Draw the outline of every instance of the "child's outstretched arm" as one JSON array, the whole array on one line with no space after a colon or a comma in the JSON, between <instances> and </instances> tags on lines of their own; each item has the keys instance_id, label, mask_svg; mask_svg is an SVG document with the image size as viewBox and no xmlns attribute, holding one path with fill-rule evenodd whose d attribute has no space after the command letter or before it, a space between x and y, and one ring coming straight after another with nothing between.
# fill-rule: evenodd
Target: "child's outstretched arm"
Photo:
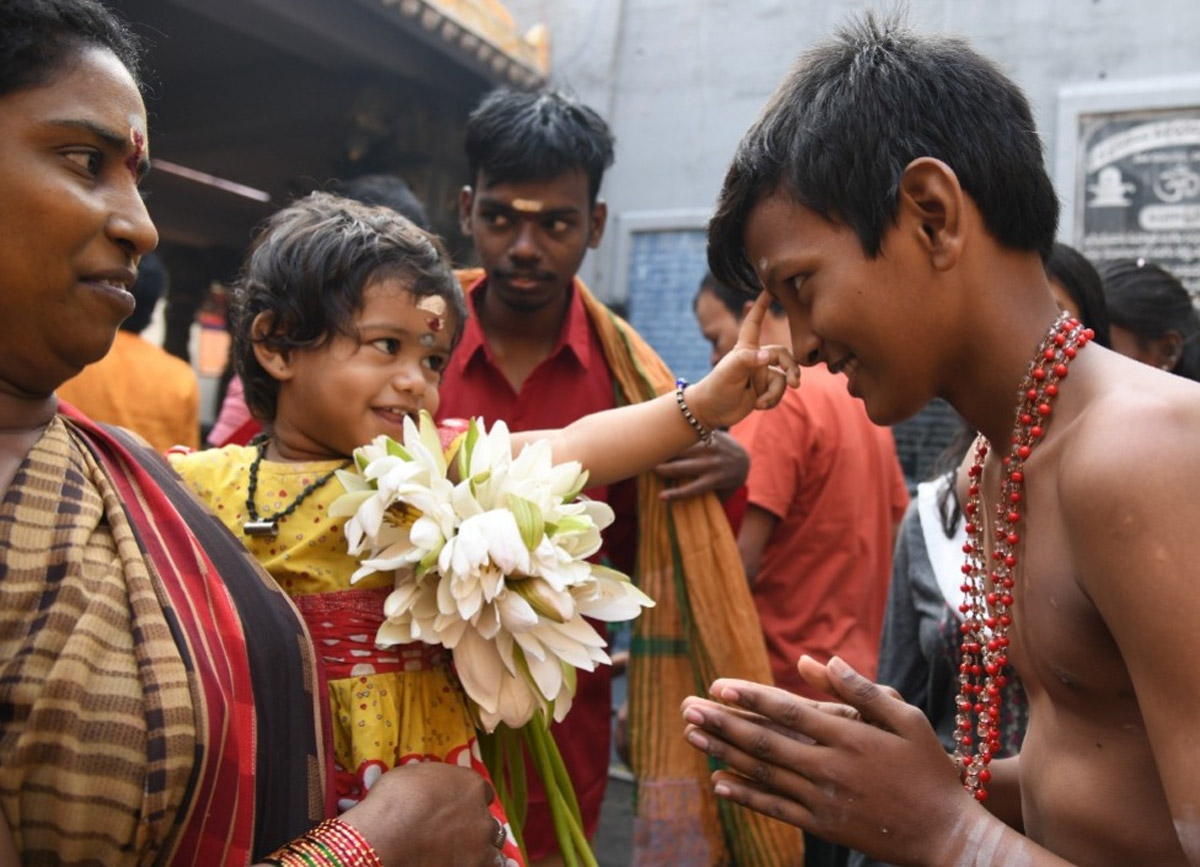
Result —
<instances>
[{"instance_id":1,"label":"child's outstretched arm","mask_svg":"<svg viewBox=\"0 0 1200 867\"><path fill-rule=\"evenodd\" d=\"M781 346L759 346L760 332L771 296L763 292L743 320L737 344L704 379L682 390L682 404L677 391L661 395L653 400L588 415L562 429L520 432L512 435L515 449L538 439L549 439L555 462L578 461L589 471L591 484L607 484L645 471L694 444L705 433L736 423L753 410L771 408L782 398L785 388L799 385L799 368L788 349Z\"/></svg>"}]
</instances>

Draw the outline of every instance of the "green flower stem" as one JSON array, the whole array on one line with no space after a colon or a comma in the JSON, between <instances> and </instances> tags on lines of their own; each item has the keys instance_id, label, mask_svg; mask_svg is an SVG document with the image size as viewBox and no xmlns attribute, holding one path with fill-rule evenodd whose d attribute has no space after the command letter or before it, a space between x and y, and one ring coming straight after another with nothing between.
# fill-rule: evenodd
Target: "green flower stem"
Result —
<instances>
[{"instance_id":1,"label":"green flower stem","mask_svg":"<svg viewBox=\"0 0 1200 867\"><path fill-rule=\"evenodd\" d=\"M547 749L549 756L556 789L563 794L566 805L578 826L582 829L582 815L573 783L570 778L556 744L547 727Z\"/></svg>"},{"instance_id":2,"label":"green flower stem","mask_svg":"<svg viewBox=\"0 0 1200 867\"><path fill-rule=\"evenodd\" d=\"M549 757L543 737L549 734L543 719L536 717L522 729L529 744L537 772L542 779L560 851L563 858L565 867L578 867L578 862L574 854L574 842L568 827L570 819L565 810L552 771L549 766Z\"/></svg>"},{"instance_id":3,"label":"green flower stem","mask_svg":"<svg viewBox=\"0 0 1200 867\"><path fill-rule=\"evenodd\" d=\"M507 776L509 783L509 793L513 803L512 811L508 813L512 830L525 861L529 861L525 846L523 831L527 817L528 799L528 789L526 777L523 745L518 732L502 724L499 730L502 738L504 760L507 767Z\"/></svg>"},{"instance_id":4,"label":"green flower stem","mask_svg":"<svg viewBox=\"0 0 1200 867\"><path fill-rule=\"evenodd\" d=\"M582 828L582 822L577 805L572 811L572 803L576 800L560 755L550 733L544 716L540 715L523 728L531 748L537 770L543 781L561 853L566 867L599 867ZM567 784L565 789L571 793L569 800L561 783L564 779Z\"/></svg>"},{"instance_id":5,"label":"green flower stem","mask_svg":"<svg viewBox=\"0 0 1200 867\"><path fill-rule=\"evenodd\" d=\"M493 733L479 731L479 741L482 759L491 777L496 793L503 807L513 838L521 852L525 862L530 861L525 846L523 831L528 807L528 794L522 743L519 733L502 724Z\"/></svg>"}]
</instances>

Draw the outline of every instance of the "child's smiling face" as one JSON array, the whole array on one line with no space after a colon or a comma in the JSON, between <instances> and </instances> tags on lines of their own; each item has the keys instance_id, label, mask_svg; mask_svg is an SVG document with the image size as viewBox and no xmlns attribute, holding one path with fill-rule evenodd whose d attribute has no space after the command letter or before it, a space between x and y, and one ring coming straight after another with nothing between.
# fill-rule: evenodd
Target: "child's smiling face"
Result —
<instances>
[{"instance_id":1,"label":"child's smiling face","mask_svg":"<svg viewBox=\"0 0 1200 867\"><path fill-rule=\"evenodd\" d=\"M293 351L275 368L267 368L280 382L273 436L281 457L297 460L348 456L354 449L381 434L402 438L404 418L424 409L434 414L438 408L441 374L449 357L456 324L451 307L438 296L417 297L400 278L386 277L370 281L364 290L362 308L354 317L348 333L338 333L319 349Z\"/></svg>"}]
</instances>

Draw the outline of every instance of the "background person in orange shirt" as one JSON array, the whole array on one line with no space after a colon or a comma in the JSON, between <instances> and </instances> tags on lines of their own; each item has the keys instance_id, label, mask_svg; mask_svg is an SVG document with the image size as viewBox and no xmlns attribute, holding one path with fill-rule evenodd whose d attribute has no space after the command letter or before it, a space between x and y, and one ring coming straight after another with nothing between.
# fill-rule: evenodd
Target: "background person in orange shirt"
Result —
<instances>
[{"instance_id":1,"label":"background person in orange shirt","mask_svg":"<svg viewBox=\"0 0 1200 867\"><path fill-rule=\"evenodd\" d=\"M160 453L176 445L199 447L199 391L197 377L190 365L140 336L148 325L158 301L164 293L168 282L167 273L159 257L149 253L140 262L137 281L130 290L136 299L136 309L121 325L111 349L101 360L88 366L57 390L57 395L96 421L120 426L136 432Z\"/></svg>"}]
</instances>

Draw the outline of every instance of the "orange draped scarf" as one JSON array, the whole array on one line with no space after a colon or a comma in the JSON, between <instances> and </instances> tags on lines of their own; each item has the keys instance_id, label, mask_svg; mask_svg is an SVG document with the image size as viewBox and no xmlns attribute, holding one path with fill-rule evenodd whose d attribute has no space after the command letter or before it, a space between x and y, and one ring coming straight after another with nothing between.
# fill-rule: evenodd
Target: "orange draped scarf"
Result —
<instances>
[{"instance_id":1,"label":"orange draped scarf","mask_svg":"<svg viewBox=\"0 0 1200 867\"><path fill-rule=\"evenodd\" d=\"M717 496L710 494L664 503L660 498L664 481L651 471L638 477L639 533L635 581L657 604L635 620L629 679L629 717L632 765L637 784L634 851L637 867L657 865L722 865L786 867L803 863L803 840L799 830L715 797L710 780L715 764L684 741L680 706L686 695L707 694L708 685L719 676L771 683L772 677L761 628L732 531ZM640 402L674 389L676 379L654 351L629 325L599 303L578 280L576 284L599 336L622 403Z\"/></svg>"}]
</instances>

